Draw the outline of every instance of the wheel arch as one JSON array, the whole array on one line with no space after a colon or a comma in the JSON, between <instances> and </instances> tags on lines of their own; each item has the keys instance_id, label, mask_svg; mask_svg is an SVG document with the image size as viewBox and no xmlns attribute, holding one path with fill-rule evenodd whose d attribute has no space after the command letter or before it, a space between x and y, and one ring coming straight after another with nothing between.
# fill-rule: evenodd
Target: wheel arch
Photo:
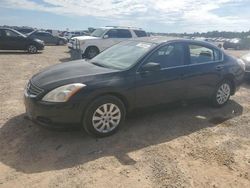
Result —
<instances>
[{"instance_id":1,"label":"wheel arch","mask_svg":"<svg viewBox=\"0 0 250 188\"><path fill-rule=\"evenodd\" d=\"M105 96L109 96L107 95L112 96L113 96L117 98L122 101L125 107L125 108L127 112L130 106L127 98L123 95L117 92L104 92L106 93L102 93L97 95L91 100L89 104L95 100L99 98Z\"/></svg>"},{"instance_id":2,"label":"wheel arch","mask_svg":"<svg viewBox=\"0 0 250 188\"><path fill-rule=\"evenodd\" d=\"M236 91L236 85L234 80L234 76L232 74L228 74L224 76L223 79L229 81L231 83L232 89L231 87L232 91L231 89L231 95L234 95Z\"/></svg>"}]
</instances>

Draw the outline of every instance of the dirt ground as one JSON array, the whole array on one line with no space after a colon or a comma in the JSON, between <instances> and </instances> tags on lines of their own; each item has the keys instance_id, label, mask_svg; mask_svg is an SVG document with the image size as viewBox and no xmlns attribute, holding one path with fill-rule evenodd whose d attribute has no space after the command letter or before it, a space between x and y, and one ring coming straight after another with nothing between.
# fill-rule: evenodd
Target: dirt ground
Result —
<instances>
[{"instance_id":1,"label":"dirt ground","mask_svg":"<svg viewBox=\"0 0 250 188\"><path fill-rule=\"evenodd\" d=\"M199 103L184 105L165 106L160 109L151 110L129 117L120 131L111 137L100 139L95 139L75 129L64 131L53 131L38 126L24 118L23 91L28 79L35 73L50 65L67 61L69 57L67 47L48 46L44 52L36 55L29 55L25 53L0 53L0 187L110 187L127 187L131 188L136 187L224 187L250 187L250 84L244 84L241 89L226 106L220 109L211 108L205 103ZM247 51L229 51L229 53L239 56Z\"/></svg>"}]
</instances>

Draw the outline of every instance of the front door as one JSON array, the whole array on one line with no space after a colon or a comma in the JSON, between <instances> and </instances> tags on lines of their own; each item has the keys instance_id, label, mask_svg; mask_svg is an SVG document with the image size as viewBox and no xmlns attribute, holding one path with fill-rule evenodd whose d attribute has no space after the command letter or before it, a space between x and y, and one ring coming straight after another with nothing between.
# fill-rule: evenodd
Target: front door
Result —
<instances>
[{"instance_id":1,"label":"front door","mask_svg":"<svg viewBox=\"0 0 250 188\"><path fill-rule=\"evenodd\" d=\"M145 106L164 103L171 102L185 98L186 90L187 90L186 81L182 79L183 73L184 75L187 69L186 60L186 50L185 46L181 43L173 43L161 47L153 53L150 57L146 59L143 64L139 69L136 76L136 99L137 107ZM157 71L152 71L146 72L142 71L143 67L148 63L160 63L161 69Z\"/></svg>"},{"instance_id":2,"label":"front door","mask_svg":"<svg viewBox=\"0 0 250 188\"><path fill-rule=\"evenodd\" d=\"M3 40L4 42L3 41L4 46L3 49L6 50L24 50L26 47L26 38L11 30L6 29L5 31L4 29L4 35L3 33L4 37Z\"/></svg>"}]
</instances>

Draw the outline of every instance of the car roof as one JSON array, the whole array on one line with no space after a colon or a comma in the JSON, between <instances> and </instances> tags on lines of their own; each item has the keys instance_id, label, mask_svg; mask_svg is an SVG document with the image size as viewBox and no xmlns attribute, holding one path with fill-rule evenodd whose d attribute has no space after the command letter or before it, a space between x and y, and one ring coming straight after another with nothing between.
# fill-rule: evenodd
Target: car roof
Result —
<instances>
[{"instance_id":1,"label":"car roof","mask_svg":"<svg viewBox=\"0 0 250 188\"><path fill-rule=\"evenodd\" d=\"M107 26L103 27L99 27L102 29L129 29L138 30L142 30L143 32L142 28L135 27L123 26Z\"/></svg>"},{"instance_id":2,"label":"car roof","mask_svg":"<svg viewBox=\"0 0 250 188\"><path fill-rule=\"evenodd\" d=\"M130 39L132 41L139 41L144 42L153 43L158 45L170 42L181 42L190 43L194 44L201 45L213 48L218 48L216 49L222 50L215 45L205 41L200 41L188 39L184 39L175 37L163 37L159 36L157 37L153 36L155 37L142 37Z\"/></svg>"}]
</instances>

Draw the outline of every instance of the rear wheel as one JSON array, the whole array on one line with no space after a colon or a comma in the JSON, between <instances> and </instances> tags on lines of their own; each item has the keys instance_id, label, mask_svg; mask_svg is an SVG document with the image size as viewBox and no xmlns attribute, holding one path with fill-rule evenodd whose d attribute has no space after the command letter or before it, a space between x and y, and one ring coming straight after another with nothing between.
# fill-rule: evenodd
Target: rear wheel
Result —
<instances>
[{"instance_id":1,"label":"rear wheel","mask_svg":"<svg viewBox=\"0 0 250 188\"><path fill-rule=\"evenodd\" d=\"M231 83L229 81L225 80L221 82L217 87L212 97L212 102L215 107L220 107L226 104L230 98L232 87Z\"/></svg>"},{"instance_id":2,"label":"rear wheel","mask_svg":"<svg viewBox=\"0 0 250 188\"><path fill-rule=\"evenodd\" d=\"M103 137L111 135L115 133L119 128L123 122L125 118L125 111L126 113L125 107L122 101L116 97L109 95L107 95L99 98L93 101L87 109L84 115L83 122L83 126L86 131L87 132L92 135L99 137Z\"/></svg>"},{"instance_id":3,"label":"rear wheel","mask_svg":"<svg viewBox=\"0 0 250 188\"><path fill-rule=\"evenodd\" d=\"M27 49L28 51L28 53L33 54L37 53L37 47L35 45L31 44L32 45L29 45Z\"/></svg>"},{"instance_id":4,"label":"rear wheel","mask_svg":"<svg viewBox=\"0 0 250 188\"><path fill-rule=\"evenodd\" d=\"M97 55L98 53L99 55L99 49L98 48L93 46L94 47L88 47L86 50L85 54L86 58L91 59Z\"/></svg>"}]
</instances>

